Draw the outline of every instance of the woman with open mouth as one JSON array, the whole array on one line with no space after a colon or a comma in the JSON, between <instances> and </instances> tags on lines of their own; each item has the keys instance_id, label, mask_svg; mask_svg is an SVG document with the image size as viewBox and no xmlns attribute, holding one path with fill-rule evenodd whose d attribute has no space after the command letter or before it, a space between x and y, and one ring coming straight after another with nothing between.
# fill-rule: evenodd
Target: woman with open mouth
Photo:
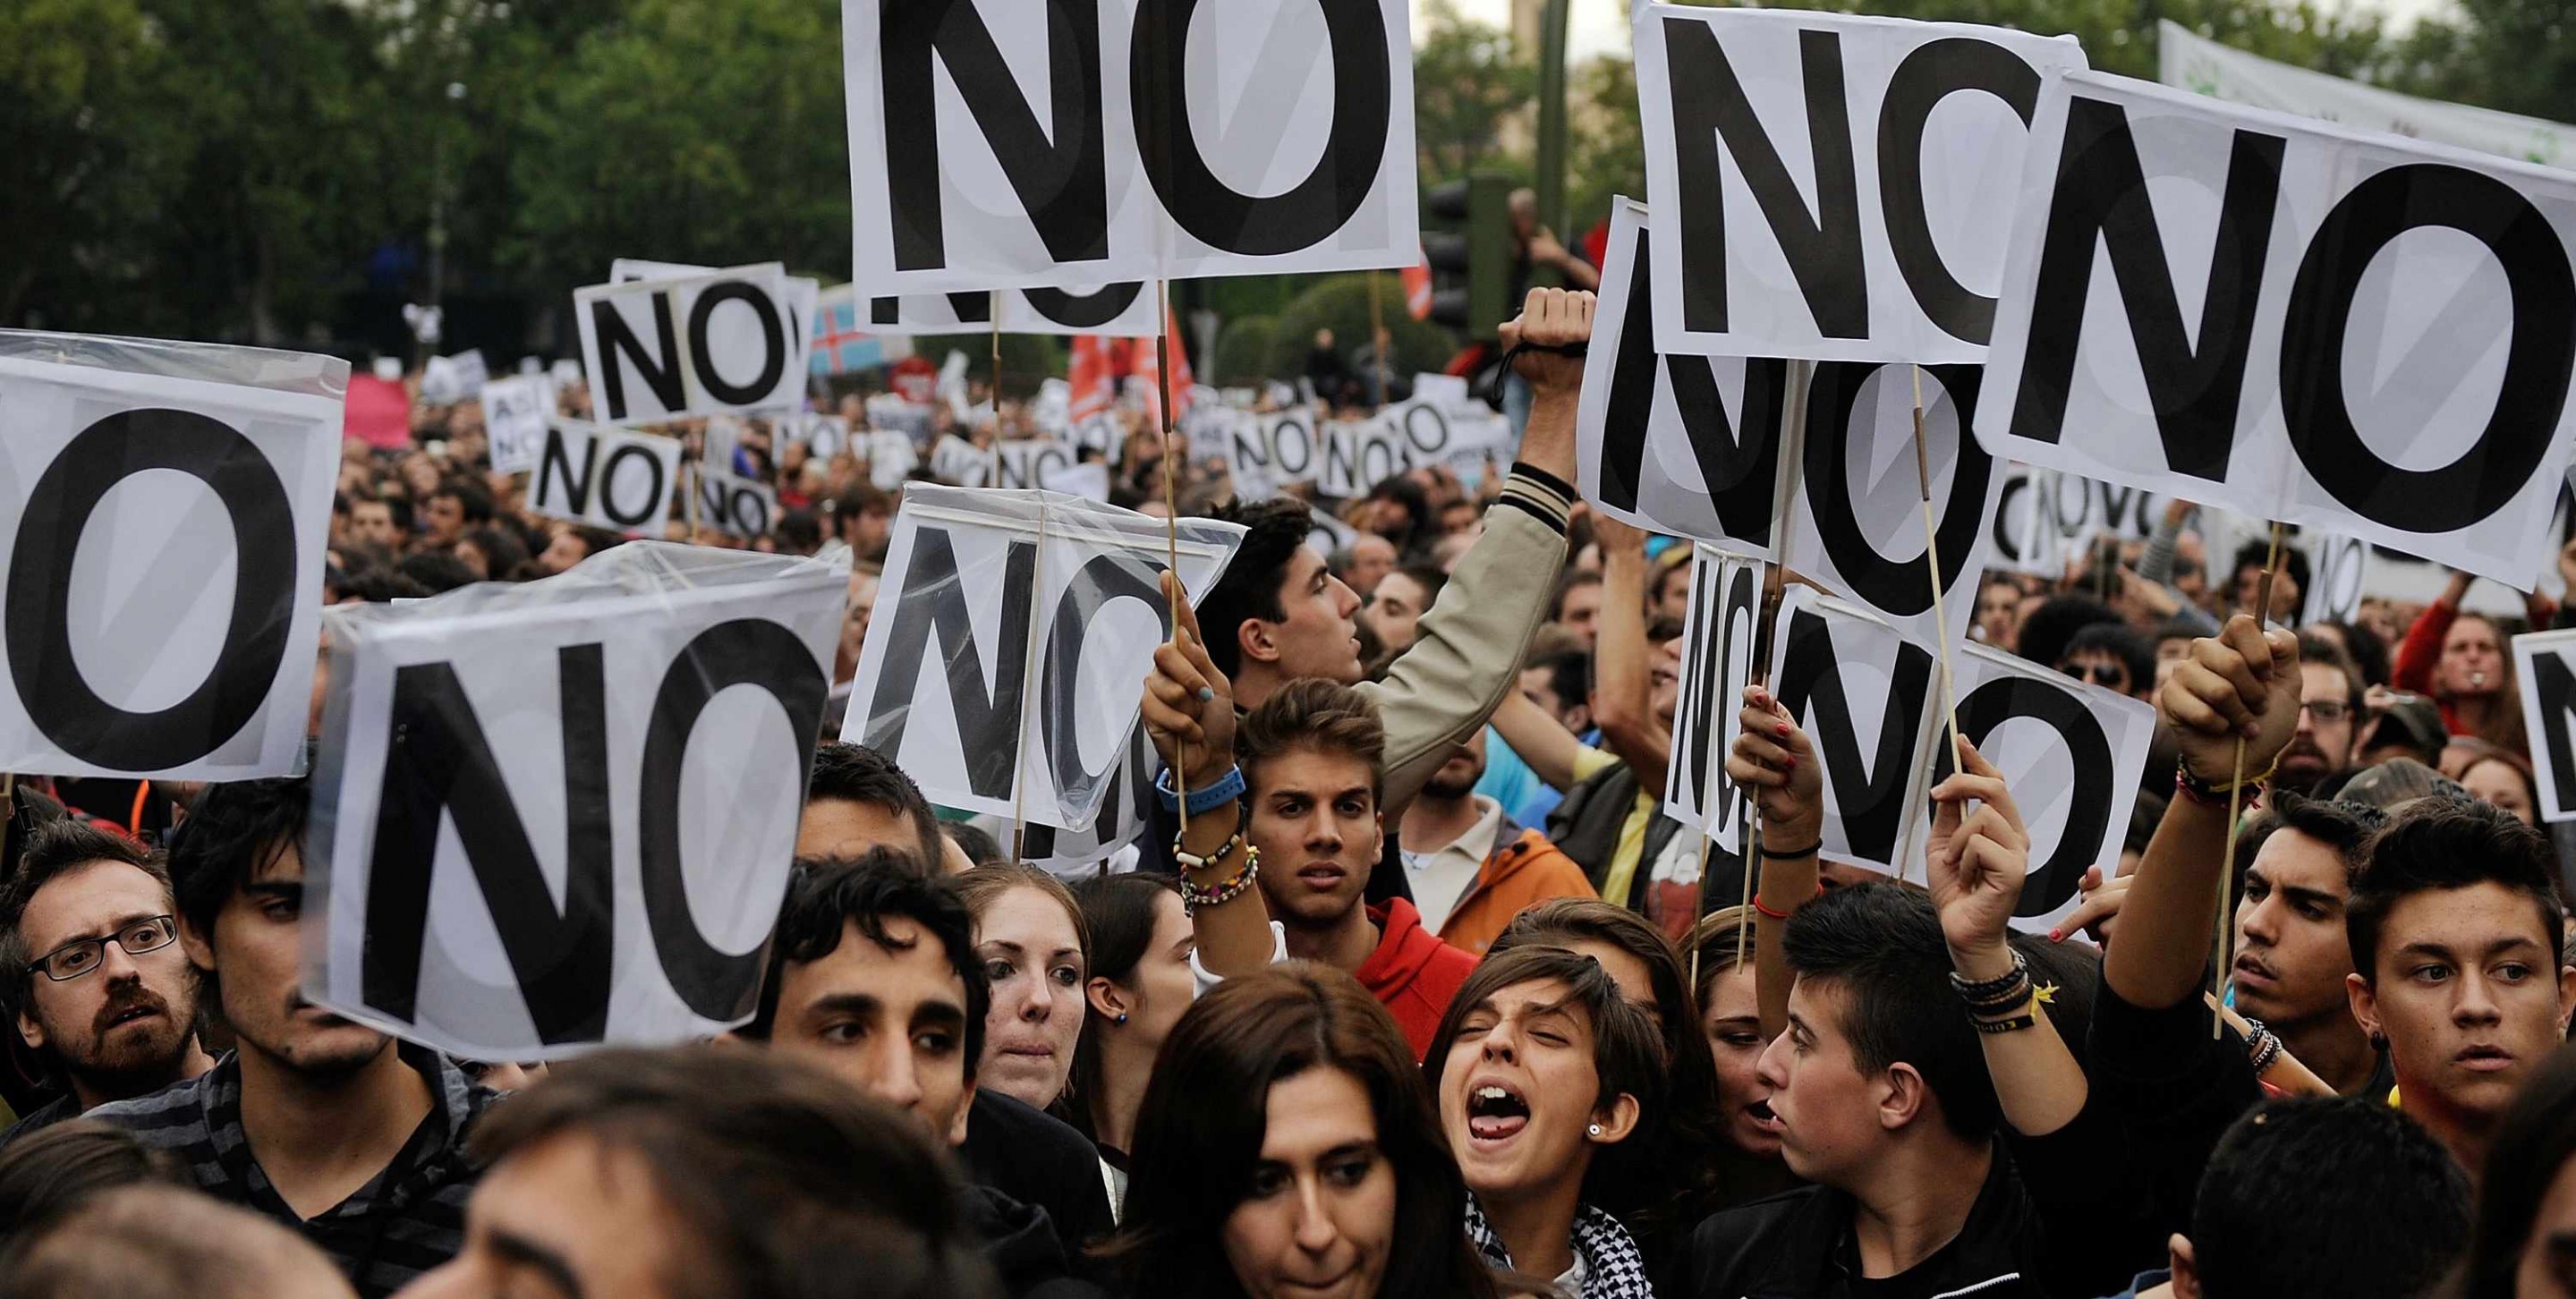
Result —
<instances>
[{"instance_id":1,"label":"woman with open mouth","mask_svg":"<svg viewBox=\"0 0 2576 1299\"><path fill-rule=\"evenodd\" d=\"M1599 960L1559 948L1532 945L1488 958L1455 997L1424 1066L1438 1099L1441 1120L1471 1195L1466 1211L1468 1233L1495 1268L1553 1281L1565 1299L1642 1299L1653 1294L1644 1259L1620 1220L1598 1207L1653 1154L1628 1143L1664 1101L1665 1067L1659 1036L1645 1014L1628 1002Z\"/></svg>"}]
</instances>

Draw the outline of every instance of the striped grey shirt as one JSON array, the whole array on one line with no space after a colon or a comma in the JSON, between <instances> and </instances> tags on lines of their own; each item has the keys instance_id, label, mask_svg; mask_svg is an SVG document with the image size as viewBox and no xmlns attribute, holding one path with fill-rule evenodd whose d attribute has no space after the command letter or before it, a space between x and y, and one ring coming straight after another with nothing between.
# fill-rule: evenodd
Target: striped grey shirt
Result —
<instances>
[{"instance_id":1,"label":"striped grey shirt","mask_svg":"<svg viewBox=\"0 0 2576 1299\"><path fill-rule=\"evenodd\" d=\"M380 1299L454 1256L462 1248L465 1207L478 1172L464 1154L465 1135L498 1094L471 1082L453 1062L432 1051L402 1043L400 1057L421 1074L437 1103L390 1165L340 1204L309 1220L301 1219L278 1194L250 1151L241 1121L239 1065L229 1052L206 1074L145 1097L101 1106L83 1116L115 1123L183 1160L200 1189L298 1230L331 1257L365 1299Z\"/></svg>"}]
</instances>

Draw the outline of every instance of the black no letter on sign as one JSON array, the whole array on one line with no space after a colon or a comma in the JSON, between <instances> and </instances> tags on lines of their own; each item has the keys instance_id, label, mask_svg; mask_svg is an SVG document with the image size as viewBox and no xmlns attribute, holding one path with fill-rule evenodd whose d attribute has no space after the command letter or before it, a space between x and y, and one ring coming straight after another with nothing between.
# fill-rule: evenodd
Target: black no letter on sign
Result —
<instances>
[{"instance_id":1,"label":"black no letter on sign","mask_svg":"<svg viewBox=\"0 0 2576 1299\"><path fill-rule=\"evenodd\" d=\"M1375 0L1318 0L1329 37L1333 115L1326 147L1305 179L1282 193L1259 196L1240 194L1214 174L1197 145L1186 108L1187 36L1201 0L1138 0L1129 70L1135 128L1146 172L1174 222L1210 247L1244 255L1276 255L1301 251L1331 237L1359 210L1376 181L1385 154L1392 98L1384 17Z\"/></svg>"},{"instance_id":2,"label":"black no letter on sign","mask_svg":"<svg viewBox=\"0 0 2576 1299\"><path fill-rule=\"evenodd\" d=\"M783 709L791 736L812 736L820 732L829 685L810 651L788 627L765 619L737 619L702 631L671 661L656 696L642 757L639 842L646 913L657 951L675 994L693 1011L713 1021L736 1020L753 1013L766 944L740 954L722 952L707 941L690 908L684 875L680 819L684 765L689 740L702 713L718 692L742 684L767 692ZM810 771L810 758L796 775L800 790Z\"/></svg>"},{"instance_id":3,"label":"black no letter on sign","mask_svg":"<svg viewBox=\"0 0 2576 1299\"><path fill-rule=\"evenodd\" d=\"M237 430L205 414L171 409L142 409L105 416L78 435L57 455L33 487L16 536L6 595L6 646L16 689L32 722L67 753L104 768L145 772L177 766L213 753L254 719L282 663L294 610L297 569L293 514L283 485L261 451ZM236 539L235 590L230 619L213 669L189 696L159 713L135 713L113 706L90 689L75 661L68 618L73 566L87 520L110 491L133 475L158 468L196 477L215 493L230 519Z\"/></svg>"}]
</instances>

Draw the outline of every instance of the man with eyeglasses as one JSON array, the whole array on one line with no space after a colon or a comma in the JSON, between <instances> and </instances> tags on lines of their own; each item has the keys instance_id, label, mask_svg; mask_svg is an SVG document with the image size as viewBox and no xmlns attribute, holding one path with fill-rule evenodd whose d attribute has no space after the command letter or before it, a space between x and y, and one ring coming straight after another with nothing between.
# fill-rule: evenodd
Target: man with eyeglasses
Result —
<instances>
[{"instance_id":1,"label":"man with eyeglasses","mask_svg":"<svg viewBox=\"0 0 2576 1299\"><path fill-rule=\"evenodd\" d=\"M306 1001L299 978L308 779L235 781L206 788L174 835L169 862L180 939L176 945L206 984L208 1006L232 1032L236 1047L199 1076L145 1097L100 1106L91 1116L127 1129L146 1144L176 1154L196 1188L296 1229L333 1258L361 1296L384 1296L457 1254L463 1243L464 1213L478 1170L465 1151L470 1126L496 1097L441 1054L406 1045Z\"/></svg>"},{"instance_id":2,"label":"man with eyeglasses","mask_svg":"<svg viewBox=\"0 0 2576 1299\"><path fill-rule=\"evenodd\" d=\"M2332 642L2311 634L2300 635L2301 713L2295 733L2281 754L2272 789L2314 793L2350 768L2356 739L2361 692L2358 672L2348 654Z\"/></svg>"},{"instance_id":3,"label":"man with eyeglasses","mask_svg":"<svg viewBox=\"0 0 2576 1299\"><path fill-rule=\"evenodd\" d=\"M142 1096L204 1073L213 1064L196 1037L196 975L176 943L175 904L168 875L151 853L131 840L69 817L44 824L30 837L16 875L0 888L0 998L12 1014L21 1046L63 1087L62 1095L0 1135L0 1146L109 1102Z\"/></svg>"}]
</instances>

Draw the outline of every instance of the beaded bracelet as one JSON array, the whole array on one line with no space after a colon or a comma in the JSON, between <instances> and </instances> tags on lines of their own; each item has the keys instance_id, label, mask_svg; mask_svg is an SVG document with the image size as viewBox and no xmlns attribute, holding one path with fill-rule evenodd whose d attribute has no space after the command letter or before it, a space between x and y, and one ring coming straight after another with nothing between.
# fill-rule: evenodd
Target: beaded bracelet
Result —
<instances>
[{"instance_id":1,"label":"beaded bracelet","mask_svg":"<svg viewBox=\"0 0 2576 1299\"><path fill-rule=\"evenodd\" d=\"M2028 980L2028 966L2025 958L2017 950L2012 953L2013 968L2009 972L1988 980L1973 983L1952 970L1948 976L1955 993L1972 1006L1995 1003Z\"/></svg>"},{"instance_id":2,"label":"beaded bracelet","mask_svg":"<svg viewBox=\"0 0 2576 1299\"><path fill-rule=\"evenodd\" d=\"M1251 889L1257 880L1259 868L1258 848L1247 845L1243 849L1244 863L1236 874L1217 884L1204 887L1196 885L1183 878L1180 891L1186 914L1193 914L1202 907L1214 907L1233 901Z\"/></svg>"}]
</instances>

